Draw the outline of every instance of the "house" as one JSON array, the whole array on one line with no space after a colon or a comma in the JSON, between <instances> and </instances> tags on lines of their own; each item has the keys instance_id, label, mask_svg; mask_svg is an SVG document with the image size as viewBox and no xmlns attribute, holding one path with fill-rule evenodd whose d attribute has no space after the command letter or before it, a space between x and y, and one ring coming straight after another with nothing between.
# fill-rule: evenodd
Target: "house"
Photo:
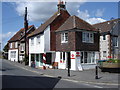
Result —
<instances>
[{"instance_id":1,"label":"house","mask_svg":"<svg viewBox=\"0 0 120 90\"><path fill-rule=\"evenodd\" d=\"M120 40L119 36L120 38L120 33L119 28L120 30L120 25L119 21L120 19L114 19L112 20L100 23L94 24L93 26L97 29L99 29L100 33L100 59L102 60L112 58L117 59L119 58L120 60L120 47L119 49L120 45Z\"/></svg>"},{"instance_id":2,"label":"house","mask_svg":"<svg viewBox=\"0 0 120 90\"><path fill-rule=\"evenodd\" d=\"M46 66L51 67L54 65L57 65L57 61L55 61L56 55L56 47L55 43L56 45L56 39L57 41L56 37L55 32L70 16L70 15L66 9L66 7L63 1L60 1L57 6L58 6L58 11L46 21L44 22L46 23L41 24L41 26L39 27L33 32L29 35L29 66L31 66L32 62L35 62L36 67L43 67L43 55L46 56Z\"/></svg>"},{"instance_id":3,"label":"house","mask_svg":"<svg viewBox=\"0 0 120 90\"><path fill-rule=\"evenodd\" d=\"M22 61L24 57L25 52L25 39L24 41L25 35L25 29L23 28L19 30L8 42L9 46L8 55L8 60L14 61L18 62L19 60ZM33 32L35 29L34 25L30 25L29 27L28 25L28 29L26 33L27 37L31 32ZM27 42L26 46L27 48L27 52L26 52L28 55L28 47L29 49L28 44L28 39L26 42Z\"/></svg>"},{"instance_id":4,"label":"house","mask_svg":"<svg viewBox=\"0 0 120 90\"><path fill-rule=\"evenodd\" d=\"M64 23L64 24L59 27L56 31L56 57L58 61L58 68L61 69L66 69L68 66L68 60L70 60L70 64L71 70L82 70L95 68L97 60L98 58L99 60L99 34L98 30L97 30L91 25L85 21L74 15L75 16L70 16Z\"/></svg>"}]
</instances>

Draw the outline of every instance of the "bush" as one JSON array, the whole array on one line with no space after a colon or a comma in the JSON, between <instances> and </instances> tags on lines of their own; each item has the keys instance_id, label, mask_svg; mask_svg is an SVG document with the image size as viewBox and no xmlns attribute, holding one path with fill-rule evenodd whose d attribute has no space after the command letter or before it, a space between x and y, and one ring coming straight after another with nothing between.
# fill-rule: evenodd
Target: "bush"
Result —
<instances>
[{"instance_id":1,"label":"bush","mask_svg":"<svg viewBox=\"0 0 120 90\"><path fill-rule=\"evenodd\" d=\"M106 61L109 63L120 63L120 60L116 59L110 59Z\"/></svg>"}]
</instances>

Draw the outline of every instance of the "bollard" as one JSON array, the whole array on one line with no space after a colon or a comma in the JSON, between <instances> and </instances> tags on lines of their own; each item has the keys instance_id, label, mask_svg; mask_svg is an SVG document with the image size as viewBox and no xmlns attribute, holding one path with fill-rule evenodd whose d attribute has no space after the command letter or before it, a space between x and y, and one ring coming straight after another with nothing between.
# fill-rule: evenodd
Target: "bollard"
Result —
<instances>
[{"instance_id":1,"label":"bollard","mask_svg":"<svg viewBox=\"0 0 120 90\"><path fill-rule=\"evenodd\" d=\"M70 78L70 68L68 66L68 75Z\"/></svg>"},{"instance_id":2,"label":"bollard","mask_svg":"<svg viewBox=\"0 0 120 90\"><path fill-rule=\"evenodd\" d=\"M96 66L95 69L95 79L98 79L98 66Z\"/></svg>"}]
</instances>

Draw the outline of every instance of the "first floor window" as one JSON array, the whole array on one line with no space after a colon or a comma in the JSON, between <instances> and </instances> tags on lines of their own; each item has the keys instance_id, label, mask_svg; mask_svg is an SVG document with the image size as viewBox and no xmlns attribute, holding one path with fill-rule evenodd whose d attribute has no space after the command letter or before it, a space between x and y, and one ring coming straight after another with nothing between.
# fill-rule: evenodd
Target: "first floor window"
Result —
<instances>
[{"instance_id":1,"label":"first floor window","mask_svg":"<svg viewBox=\"0 0 120 90\"><path fill-rule=\"evenodd\" d=\"M10 43L10 48L12 48L12 43Z\"/></svg>"},{"instance_id":2,"label":"first floor window","mask_svg":"<svg viewBox=\"0 0 120 90\"><path fill-rule=\"evenodd\" d=\"M61 43L67 43L68 41L68 33L62 33L61 36Z\"/></svg>"},{"instance_id":3,"label":"first floor window","mask_svg":"<svg viewBox=\"0 0 120 90\"><path fill-rule=\"evenodd\" d=\"M40 36L41 35L37 36L36 42L38 43L36 44L40 44Z\"/></svg>"},{"instance_id":4,"label":"first floor window","mask_svg":"<svg viewBox=\"0 0 120 90\"><path fill-rule=\"evenodd\" d=\"M31 38L31 45L34 45L34 38Z\"/></svg>"},{"instance_id":5,"label":"first floor window","mask_svg":"<svg viewBox=\"0 0 120 90\"><path fill-rule=\"evenodd\" d=\"M103 40L106 40L106 35L103 35Z\"/></svg>"},{"instance_id":6,"label":"first floor window","mask_svg":"<svg viewBox=\"0 0 120 90\"><path fill-rule=\"evenodd\" d=\"M15 42L15 48L18 48L18 42Z\"/></svg>"},{"instance_id":7,"label":"first floor window","mask_svg":"<svg viewBox=\"0 0 120 90\"><path fill-rule=\"evenodd\" d=\"M94 34L89 32L83 32L82 35L82 42L89 43L93 43L94 41Z\"/></svg>"},{"instance_id":8,"label":"first floor window","mask_svg":"<svg viewBox=\"0 0 120 90\"><path fill-rule=\"evenodd\" d=\"M113 37L113 44L116 48L118 45L118 37Z\"/></svg>"},{"instance_id":9,"label":"first floor window","mask_svg":"<svg viewBox=\"0 0 120 90\"><path fill-rule=\"evenodd\" d=\"M106 57L106 51L103 51L103 57Z\"/></svg>"}]
</instances>

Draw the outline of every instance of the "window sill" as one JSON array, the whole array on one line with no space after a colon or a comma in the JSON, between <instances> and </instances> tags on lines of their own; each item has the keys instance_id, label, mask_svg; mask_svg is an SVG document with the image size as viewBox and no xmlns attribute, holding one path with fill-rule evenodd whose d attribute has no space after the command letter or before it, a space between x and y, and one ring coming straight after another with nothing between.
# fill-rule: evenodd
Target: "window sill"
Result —
<instances>
[{"instance_id":1,"label":"window sill","mask_svg":"<svg viewBox=\"0 0 120 90\"><path fill-rule=\"evenodd\" d=\"M66 42L60 42L63 43L68 43L68 41Z\"/></svg>"}]
</instances>

